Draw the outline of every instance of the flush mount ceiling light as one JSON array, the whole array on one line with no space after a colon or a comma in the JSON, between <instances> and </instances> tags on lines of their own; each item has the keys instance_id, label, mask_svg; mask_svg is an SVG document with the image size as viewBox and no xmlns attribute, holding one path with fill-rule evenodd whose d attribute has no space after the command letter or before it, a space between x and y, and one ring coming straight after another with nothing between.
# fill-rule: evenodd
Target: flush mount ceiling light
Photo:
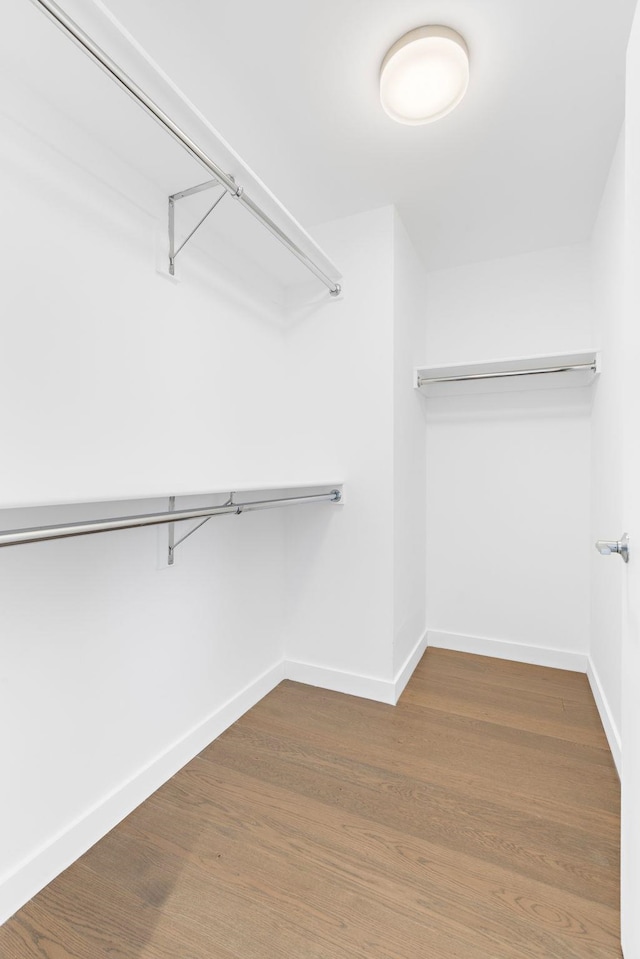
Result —
<instances>
[{"instance_id":1,"label":"flush mount ceiling light","mask_svg":"<svg viewBox=\"0 0 640 959\"><path fill-rule=\"evenodd\" d=\"M380 69L380 92L382 105L387 114L396 121L412 125L424 124L443 117L455 108L465 95L469 79L469 59L467 46L463 38L453 29L443 26L423 26L410 31L394 43L385 56Z\"/></svg>"}]
</instances>

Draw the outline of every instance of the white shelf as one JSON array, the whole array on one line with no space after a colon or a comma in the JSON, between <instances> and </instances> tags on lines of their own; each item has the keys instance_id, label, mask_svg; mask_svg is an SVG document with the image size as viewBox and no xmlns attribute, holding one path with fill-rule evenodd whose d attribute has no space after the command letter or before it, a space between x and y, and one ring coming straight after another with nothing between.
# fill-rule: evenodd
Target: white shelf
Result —
<instances>
[{"instance_id":1,"label":"white shelf","mask_svg":"<svg viewBox=\"0 0 640 959\"><path fill-rule=\"evenodd\" d=\"M211 179L211 175L179 145L33 4L16 5L12 28L0 40L0 57L12 79L10 90L0 96L3 116L28 130L82 170L96 177L156 220L163 246L167 232L168 196ZM341 273L322 249L204 116L99 0L59 0L59 5L132 80L150 97L195 144L242 187L245 193L299 250L337 283ZM233 268L245 279L260 275L282 287L313 281L312 273L229 195L209 219L205 228L194 237L193 245L209 258L214 272ZM206 194L183 204L176 220L179 243L211 205ZM162 257L168 271L168 241ZM186 249L182 260L189 263L193 258ZM30 57L20 54L28 48Z\"/></svg>"},{"instance_id":2,"label":"white shelf","mask_svg":"<svg viewBox=\"0 0 640 959\"><path fill-rule=\"evenodd\" d=\"M113 504L129 502L156 500L166 501L171 494L181 501L188 498L228 497L231 492L238 494L244 499L248 499L248 494L275 494L279 493L290 494L298 492L302 495L335 488L343 492L345 480L311 480L301 478L297 480L285 480L271 479L263 481L249 482L243 481L238 483L219 481L204 489L175 489L164 492L148 490L135 490L125 494L96 491L94 495L87 497L72 496L66 499L60 498L48 501L14 501L1 504L0 511L5 510L25 509Z\"/></svg>"},{"instance_id":3,"label":"white shelf","mask_svg":"<svg viewBox=\"0 0 640 959\"><path fill-rule=\"evenodd\" d=\"M600 372L600 356L597 350L586 350L578 352L521 357L443 366L418 367L414 373L414 385L424 396L431 397L568 388L589 386Z\"/></svg>"},{"instance_id":4,"label":"white shelf","mask_svg":"<svg viewBox=\"0 0 640 959\"><path fill-rule=\"evenodd\" d=\"M174 562L175 550L182 542L214 515L235 514L290 506L311 505L328 502L342 503L342 494L335 486L327 490L297 489L295 495L261 497L255 500L253 491L250 499L245 497L229 499L219 503L201 504L178 508L175 498L165 501L162 509L141 513L128 513L124 515L105 515L82 519L76 515L73 519L68 515L65 522L61 522L32 525L0 530L0 546L22 545L86 535L152 526L168 526L167 565L172 566ZM199 520L198 524L179 538L174 540L174 525L189 520Z\"/></svg>"}]
</instances>

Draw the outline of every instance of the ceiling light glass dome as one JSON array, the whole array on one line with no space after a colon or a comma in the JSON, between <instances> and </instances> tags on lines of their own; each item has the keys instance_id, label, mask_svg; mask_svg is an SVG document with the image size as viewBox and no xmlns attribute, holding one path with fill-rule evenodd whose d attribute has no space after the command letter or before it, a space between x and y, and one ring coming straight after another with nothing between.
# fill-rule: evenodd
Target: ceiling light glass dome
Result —
<instances>
[{"instance_id":1,"label":"ceiling light glass dome","mask_svg":"<svg viewBox=\"0 0 640 959\"><path fill-rule=\"evenodd\" d=\"M469 80L469 56L465 40L453 29L443 26L423 26L410 31L393 44L384 58L380 72L380 93L382 105L387 114L398 122L415 125L431 122L444 116L453 110L465 95Z\"/></svg>"}]
</instances>

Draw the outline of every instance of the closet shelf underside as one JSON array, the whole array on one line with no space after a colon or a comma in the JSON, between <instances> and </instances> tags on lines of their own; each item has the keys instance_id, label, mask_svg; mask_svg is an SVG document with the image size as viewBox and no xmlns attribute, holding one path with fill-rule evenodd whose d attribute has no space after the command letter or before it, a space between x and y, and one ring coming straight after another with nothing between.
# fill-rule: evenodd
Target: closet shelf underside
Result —
<instances>
[{"instance_id":1,"label":"closet shelf underside","mask_svg":"<svg viewBox=\"0 0 640 959\"><path fill-rule=\"evenodd\" d=\"M600 356L596 350L585 350L577 352L519 357L443 366L418 367L415 371L414 385L425 397L440 397L487 393L584 387L591 384L600 371Z\"/></svg>"},{"instance_id":2,"label":"closet shelf underside","mask_svg":"<svg viewBox=\"0 0 640 959\"><path fill-rule=\"evenodd\" d=\"M51 109L60 112L83 132L70 146L55 143L70 160L91 172L100 166L85 139L94 139L115 162L107 178L110 186L156 218L166 222L168 197L192 188L203 181L204 172L235 200L211 217L206 232L197 244L215 260L239 270L243 265L285 287L310 280L310 272L338 296L340 272L315 241L199 111L107 9L96 0L32 0L38 16L21 15L22 38L13 47L35 49L37 56L15 59L11 50L5 51L19 81ZM200 205L182 217L181 233L188 233L207 208ZM242 207L252 216L237 215L237 208ZM21 121L20 100L17 96L16 113ZM159 202L156 194L158 186L165 197Z\"/></svg>"},{"instance_id":3,"label":"closet shelf underside","mask_svg":"<svg viewBox=\"0 0 640 959\"><path fill-rule=\"evenodd\" d=\"M126 502L146 502L156 500L166 501L170 495L180 500L195 498L227 496L231 493L242 494L275 494L280 492L289 494L296 491L309 492L327 488L343 489L344 479L313 480L305 479L281 481L276 479L263 482L217 482L203 489L174 489L171 493L155 490L136 490L123 494L96 491L94 495L82 497L74 496L60 497L47 501L14 501L0 504L0 512L4 510L45 509L60 507L85 507L94 505L119 504Z\"/></svg>"}]
</instances>

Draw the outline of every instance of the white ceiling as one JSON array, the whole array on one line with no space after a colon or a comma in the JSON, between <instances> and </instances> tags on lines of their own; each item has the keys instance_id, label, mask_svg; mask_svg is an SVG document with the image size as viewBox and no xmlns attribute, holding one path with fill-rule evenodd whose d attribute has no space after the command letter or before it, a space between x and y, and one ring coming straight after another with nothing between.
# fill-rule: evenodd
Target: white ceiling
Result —
<instances>
[{"instance_id":1,"label":"white ceiling","mask_svg":"<svg viewBox=\"0 0 640 959\"><path fill-rule=\"evenodd\" d=\"M305 227L394 202L426 263L431 269L581 241L589 237L623 116L624 53L635 0L321 0L217 0L106 0L107 5ZM471 55L471 81L467 96L456 112L435 123L416 128L393 123L379 106L377 82L379 64L389 45L410 28L429 23L443 23L457 29L466 39Z\"/></svg>"}]
</instances>

